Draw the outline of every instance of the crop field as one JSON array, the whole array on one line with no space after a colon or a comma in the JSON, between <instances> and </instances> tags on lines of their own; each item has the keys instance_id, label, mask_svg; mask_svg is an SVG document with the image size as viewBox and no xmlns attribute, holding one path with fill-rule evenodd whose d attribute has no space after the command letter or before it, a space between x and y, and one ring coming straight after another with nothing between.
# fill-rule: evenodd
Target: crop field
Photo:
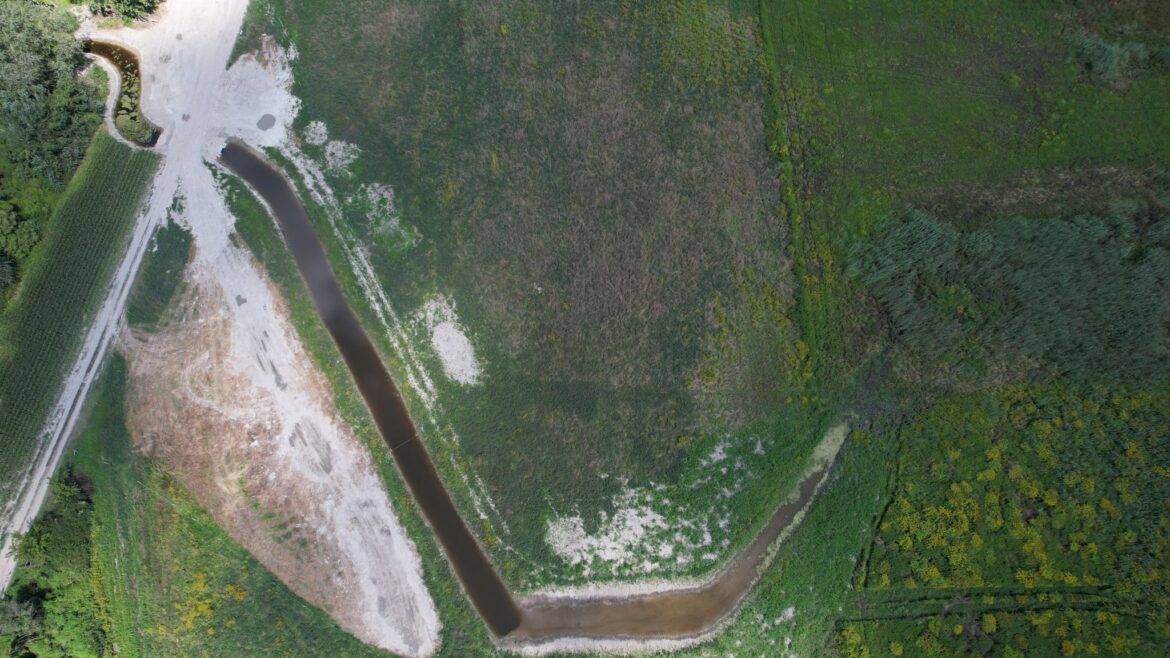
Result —
<instances>
[{"instance_id":1,"label":"crop field","mask_svg":"<svg viewBox=\"0 0 1170 658\"><path fill-rule=\"evenodd\" d=\"M27 265L21 289L0 319L0 481L9 487L17 482L36 446L38 435L89 323L104 296L158 161L153 154L131 150L99 131Z\"/></svg>"}]
</instances>

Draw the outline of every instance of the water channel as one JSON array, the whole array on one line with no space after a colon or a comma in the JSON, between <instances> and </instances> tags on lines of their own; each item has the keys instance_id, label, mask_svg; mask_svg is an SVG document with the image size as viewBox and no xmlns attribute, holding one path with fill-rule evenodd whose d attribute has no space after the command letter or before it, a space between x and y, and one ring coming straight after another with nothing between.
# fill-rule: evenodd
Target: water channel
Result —
<instances>
[{"instance_id":1,"label":"water channel","mask_svg":"<svg viewBox=\"0 0 1170 658\"><path fill-rule=\"evenodd\" d=\"M464 522L435 469L411 419L405 403L367 334L345 301L317 235L296 192L286 177L251 148L232 140L223 150L220 161L267 201L323 321L335 341L414 498L438 540L472 604L495 636L518 644L561 638L679 639L700 636L716 628L739 605L756 580L773 544L800 518L828 476L831 463L807 475L799 485L796 498L780 506L754 540L719 573L699 587L622 597L573 600L536 599L520 606Z\"/></svg>"}]
</instances>

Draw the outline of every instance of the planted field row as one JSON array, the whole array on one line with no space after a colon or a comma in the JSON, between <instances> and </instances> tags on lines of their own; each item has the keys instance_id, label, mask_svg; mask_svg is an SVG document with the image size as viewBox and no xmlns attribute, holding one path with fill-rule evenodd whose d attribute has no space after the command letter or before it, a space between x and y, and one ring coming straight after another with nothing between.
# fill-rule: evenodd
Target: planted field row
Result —
<instances>
[{"instance_id":1,"label":"planted field row","mask_svg":"<svg viewBox=\"0 0 1170 658\"><path fill-rule=\"evenodd\" d=\"M37 437L79 347L84 329L91 323L121 255L146 188L157 165L157 156L121 145L104 133L98 133L45 232L45 238L31 257L21 291L0 321L0 481L10 488L35 451Z\"/></svg>"}]
</instances>

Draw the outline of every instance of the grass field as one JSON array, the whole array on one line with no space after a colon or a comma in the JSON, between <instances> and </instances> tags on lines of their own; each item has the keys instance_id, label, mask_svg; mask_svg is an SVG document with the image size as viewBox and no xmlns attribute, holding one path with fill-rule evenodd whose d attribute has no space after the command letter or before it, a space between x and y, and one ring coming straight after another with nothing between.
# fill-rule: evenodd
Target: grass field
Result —
<instances>
[{"instance_id":1,"label":"grass field","mask_svg":"<svg viewBox=\"0 0 1170 658\"><path fill-rule=\"evenodd\" d=\"M10 303L0 321L0 447L0 480L5 488L16 484L35 447L40 431L84 334L107 290L112 275L122 255L142 199L157 164L156 155L127 148L99 131L28 263L19 294Z\"/></svg>"},{"instance_id":2,"label":"grass field","mask_svg":"<svg viewBox=\"0 0 1170 658\"><path fill-rule=\"evenodd\" d=\"M399 3L383 11L364 3L287 2L255 15L286 29L299 50L296 91L306 102L303 120L325 119L334 137L355 142L363 151L348 173L335 171L330 180L342 201L343 229L373 248L370 258L437 386L444 422L500 513L480 533L509 579L520 587L580 581L586 571L561 563L544 541L549 521L580 515L588 532L602 532L605 518L636 490L666 486L671 506L701 515L712 496L680 485L701 478L694 466L725 442L785 444L780 428L820 428L836 398L803 398L807 355L789 315L793 287L784 250L786 227L777 218L776 164L761 130L764 93L754 7L719 3L625 5L607 2L560 12L521 2L498 5ZM482 385L464 386L445 377L416 313L439 295L453 302L486 374ZM733 495L729 531L714 527L713 552L724 556L765 519L777 488L748 486ZM394 188L395 239L356 202L371 183L390 183ZM661 564L653 575L708 572L713 562L683 559ZM590 570L622 577L645 575L627 566L598 561ZM359 20L370 34L358 44L343 34ZM328 162L330 146L304 143L305 152ZM378 67L340 67L342 53L347 61L378 61ZM467 494L455 496L469 517L478 516ZM816 441L816 429L776 454ZM343 90L360 90L353 102L339 103ZM431 432L432 450L450 450Z\"/></svg>"},{"instance_id":3,"label":"grass field","mask_svg":"<svg viewBox=\"0 0 1170 658\"><path fill-rule=\"evenodd\" d=\"M445 380L422 329L412 330L465 455L502 511L480 534L507 577L517 587L581 581L585 573L558 563L543 541L549 520L578 514L592 533L629 497L665 484L677 503L724 447L812 432L837 413L853 411L860 424L828 488L737 617L714 643L695 651L879 655L990 655L1037 652L1145 654L1167 635L1144 608L1122 615L1136 585L1148 600L1165 601L1161 572L1140 572L1118 550L1098 563L1070 553L1071 521L1045 500L1054 491L1130 551L1164 552L1165 511L1123 505L1114 496L1160 491L1161 389L1125 364L1164 359L1166 305L1140 302L1165 297L1167 164L1170 159L1170 56L1164 7L1158 2L874 2L593 3L553 13L534 3L324 3L281 0L253 17L298 46L296 93L305 101L301 122L325 121L333 138L360 146L358 160L328 173L341 201L341 230L364 241L400 315L407 318L438 294L454 301L486 374L471 387ZM965 484L1021 508L1017 526L978 530L982 558L944 553L953 544L918 536L914 549L897 549L896 520L956 513ZM737 495L728 552L767 510L796 454L780 450ZM1046 408L1063 418L1076 405L1106 408L1115 396L1140 400L1143 422L1074 416L1044 441L1031 434ZM394 222L419 238L391 244L357 199L371 182L394 186ZM1081 500L1079 463L1110 474L1127 459L1145 460L1126 490ZM928 217L958 260L912 260L925 247L914 217ZM992 479L986 451L1005 439L1012 463ZM328 163L333 144L305 142L306 154ZM938 452L960 426L959 458ZM889 293L891 281L916 280L908 297ZM594 564L593 577L636 575ZM867 257L891 268L880 277L862 266ZM1140 521L1148 531L1132 540L1124 533ZM1045 444L1058 463L1028 451ZM1011 421L1020 394L1033 400ZM965 531L989 522L984 509ZM1137 448L1114 440L1132 432ZM666 510L675 527L686 516ZM693 501L713 498L698 486Z\"/></svg>"}]
</instances>

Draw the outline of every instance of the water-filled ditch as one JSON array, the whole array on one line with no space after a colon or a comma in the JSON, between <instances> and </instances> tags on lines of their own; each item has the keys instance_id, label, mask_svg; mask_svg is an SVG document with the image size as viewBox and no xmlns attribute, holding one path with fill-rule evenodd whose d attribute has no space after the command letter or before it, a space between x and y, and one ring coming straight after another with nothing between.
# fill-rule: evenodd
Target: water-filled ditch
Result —
<instances>
[{"instance_id":1,"label":"water-filled ditch","mask_svg":"<svg viewBox=\"0 0 1170 658\"><path fill-rule=\"evenodd\" d=\"M568 637L582 638L669 639L695 637L709 632L734 611L753 585L772 545L798 520L827 478L833 460L810 473L800 482L796 498L780 506L754 540L713 578L698 587L611 598L535 598L520 606L464 522L435 469L411 419L408 409L376 350L340 290L325 253L297 193L286 177L257 153L237 142L228 142L220 161L259 194L271 209L322 320L335 341L417 504L436 536L472 604L495 636L516 642L535 642Z\"/></svg>"}]
</instances>

